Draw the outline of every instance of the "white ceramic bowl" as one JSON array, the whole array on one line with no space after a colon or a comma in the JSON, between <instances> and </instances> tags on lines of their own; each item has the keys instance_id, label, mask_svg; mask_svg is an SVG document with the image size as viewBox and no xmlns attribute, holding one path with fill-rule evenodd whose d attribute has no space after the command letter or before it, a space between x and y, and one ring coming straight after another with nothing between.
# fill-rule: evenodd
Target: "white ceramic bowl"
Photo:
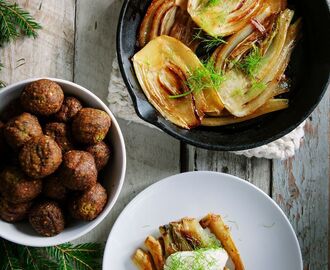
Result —
<instances>
[{"instance_id":1,"label":"white ceramic bowl","mask_svg":"<svg viewBox=\"0 0 330 270\"><path fill-rule=\"evenodd\" d=\"M27 222L23 222L15 224L11 224L0 220L0 237L19 244L30 246L35 246L39 247L56 245L71 241L89 232L103 220L109 213L116 201L118 197L124 182L126 167L126 153L124 141L120 128L114 116L108 108L98 97L88 90L74 83L62 79L47 78L58 83L62 87L65 94L74 96L78 98L87 106L104 110L110 115L112 122L109 134L109 139L111 146L112 153L110 161L103 173L102 185L108 190L108 201L102 213L94 220L90 222L75 222L68 227L61 233L53 237L43 237L37 234ZM8 86L0 91L0 113L13 99L17 98L24 87L31 82L38 78L30 79Z\"/></svg>"}]
</instances>

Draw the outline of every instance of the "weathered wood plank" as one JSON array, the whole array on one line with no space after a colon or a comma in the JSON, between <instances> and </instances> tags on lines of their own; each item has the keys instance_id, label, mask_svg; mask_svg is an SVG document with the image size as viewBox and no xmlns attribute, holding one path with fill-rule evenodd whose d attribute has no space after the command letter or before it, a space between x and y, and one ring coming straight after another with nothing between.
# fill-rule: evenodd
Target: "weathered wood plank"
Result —
<instances>
[{"instance_id":1,"label":"weathered wood plank","mask_svg":"<svg viewBox=\"0 0 330 270\"><path fill-rule=\"evenodd\" d=\"M0 79L7 83L11 83L33 77L47 76L67 79L72 80L73 76L74 35L74 24L75 0L49 0L44 2L41 0L32 0L28 1L20 0L11 2L16 2L29 11L43 27L39 32L39 37L35 39L21 38L0 48L0 62L4 64L4 68L0 73Z\"/></svg>"},{"instance_id":2,"label":"weathered wood plank","mask_svg":"<svg viewBox=\"0 0 330 270\"><path fill-rule=\"evenodd\" d=\"M330 185L329 172L329 136L330 132L329 117L330 94L329 90L321 103L311 117L305 129L306 133L302 147L293 158L286 161L274 161L273 166L273 196L276 201L285 212L289 218L297 234L301 246L304 262L304 269L317 270L328 269L329 263L329 189Z\"/></svg>"},{"instance_id":3,"label":"weathered wood plank","mask_svg":"<svg viewBox=\"0 0 330 270\"><path fill-rule=\"evenodd\" d=\"M129 124L125 121L119 121L124 135L127 149L127 172L124 187L118 201L108 217L94 230L82 238L78 239L78 242L95 241L105 241L111 229L113 223L127 203L141 191L153 183L165 177L180 172L179 164L180 152L179 142L159 131L155 129L150 129L138 124L133 123ZM81 0L77 0L76 21L75 61L74 76L75 81L91 90L106 102L107 92L109 81L112 61L115 55L115 38L117 22L122 1L112 1L97 0L92 2Z\"/></svg>"},{"instance_id":4,"label":"weathered wood plank","mask_svg":"<svg viewBox=\"0 0 330 270\"><path fill-rule=\"evenodd\" d=\"M190 154L194 156L194 158L189 160L195 162L189 166L189 170L204 170L217 171L227 173L247 180L257 186L268 194L270 193L270 186L271 176L270 171L271 165L270 160L253 158L251 159L241 156L235 155L231 153L227 152L221 152L209 151L202 149L189 146L188 145Z\"/></svg>"}]
</instances>

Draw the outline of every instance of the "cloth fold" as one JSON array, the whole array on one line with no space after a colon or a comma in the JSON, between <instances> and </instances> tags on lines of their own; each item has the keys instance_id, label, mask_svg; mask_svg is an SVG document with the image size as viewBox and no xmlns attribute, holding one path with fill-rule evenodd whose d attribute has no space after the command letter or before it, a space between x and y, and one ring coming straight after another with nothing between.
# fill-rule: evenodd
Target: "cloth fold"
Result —
<instances>
[{"instance_id":1,"label":"cloth fold","mask_svg":"<svg viewBox=\"0 0 330 270\"><path fill-rule=\"evenodd\" d=\"M116 117L132 122L140 123L151 128L156 128L156 127L140 119L135 112L132 102L122 78L119 68L117 58L115 58L112 64L112 69L110 77L108 99L110 109L114 113ZM271 159L281 159L283 160L293 156L300 146L302 139L304 136L304 128L306 121L303 123L290 133L279 139L266 145L259 147L242 151L232 152L238 155L243 155L250 158L253 157Z\"/></svg>"}]
</instances>

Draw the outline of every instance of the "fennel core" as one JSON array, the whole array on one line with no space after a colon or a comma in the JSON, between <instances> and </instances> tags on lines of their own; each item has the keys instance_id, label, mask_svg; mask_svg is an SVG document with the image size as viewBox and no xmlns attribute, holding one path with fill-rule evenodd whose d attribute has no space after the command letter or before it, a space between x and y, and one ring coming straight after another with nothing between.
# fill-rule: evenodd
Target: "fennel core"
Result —
<instances>
[{"instance_id":1,"label":"fennel core","mask_svg":"<svg viewBox=\"0 0 330 270\"><path fill-rule=\"evenodd\" d=\"M186 84L189 88L191 90L178 95L170 95L169 98L174 99L184 97L194 92L198 92L209 89L212 90L218 90L225 79L224 74L220 73L215 70L214 61L210 60L206 62L202 64L202 66L193 70L189 77L187 79Z\"/></svg>"}]
</instances>

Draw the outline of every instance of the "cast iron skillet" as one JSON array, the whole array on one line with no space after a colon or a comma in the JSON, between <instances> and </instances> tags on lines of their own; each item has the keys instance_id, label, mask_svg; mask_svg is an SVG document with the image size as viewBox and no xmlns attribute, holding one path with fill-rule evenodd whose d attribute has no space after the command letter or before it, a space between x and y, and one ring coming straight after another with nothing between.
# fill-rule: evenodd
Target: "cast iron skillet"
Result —
<instances>
[{"instance_id":1,"label":"cast iron skillet","mask_svg":"<svg viewBox=\"0 0 330 270\"><path fill-rule=\"evenodd\" d=\"M124 80L134 104L135 109L140 118L156 126L172 136L186 143L200 147L213 150L234 151L248 149L264 145L285 135L294 129L308 117L319 103L325 92L329 81L330 61L330 17L329 8L326 0L302 0L290 1L298 15L303 17L303 37L294 51L287 73L292 79L292 84L289 96L290 104L288 109L274 113L242 123L223 127L200 127L190 130L180 128L163 118L147 100L136 78L131 60L132 56L137 52L136 41L137 32L142 19L151 0L126 0L122 8L119 21L117 35L117 51L120 69Z\"/></svg>"}]
</instances>

